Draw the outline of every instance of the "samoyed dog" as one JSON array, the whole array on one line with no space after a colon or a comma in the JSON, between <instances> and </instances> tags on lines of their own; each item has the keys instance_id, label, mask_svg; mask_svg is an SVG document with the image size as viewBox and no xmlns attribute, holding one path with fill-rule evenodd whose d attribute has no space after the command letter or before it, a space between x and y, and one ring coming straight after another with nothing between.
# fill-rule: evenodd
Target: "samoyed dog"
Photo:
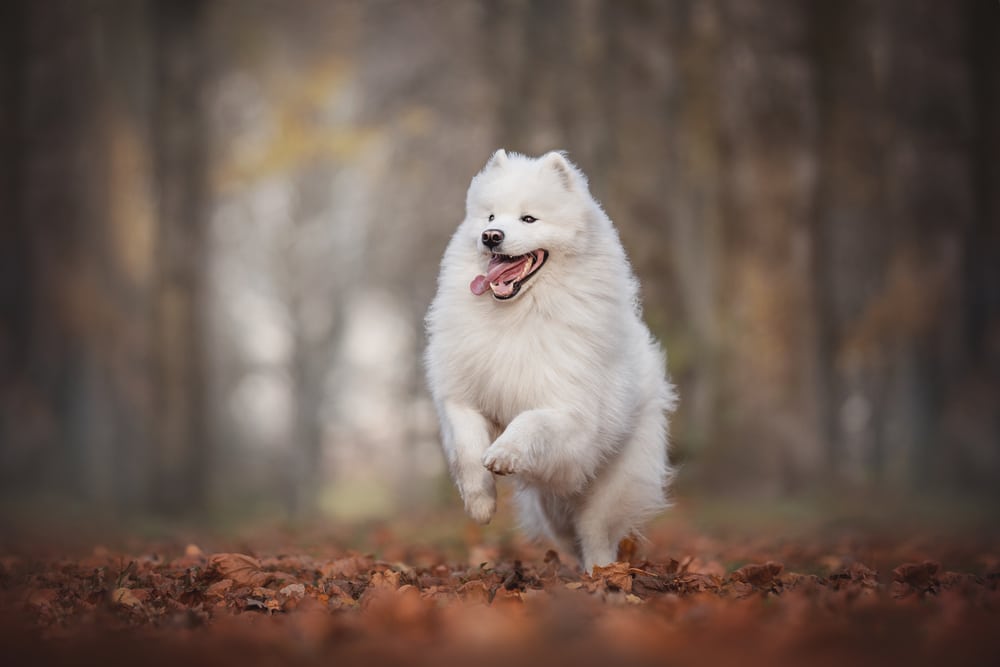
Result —
<instances>
[{"instance_id":1,"label":"samoyed dog","mask_svg":"<svg viewBox=\"0 0 1000 667\"><path fill-rule=\"evenodd\" d=\"M466 215L444 252L436 294L427 316L426 371L440 420L444 452L468 514L481 523L489 522L496 510L496 476L513 475L522 527L533 536L548 536L565 552L574 554L586 569L615 561L620 540L665 506L665 490L672 474L667 453L667 412L673 408L675 392L665 375L665 356L641 319L637 282L613 224L589 191L586 176L559 151L533 158L498 150L472 181L467 196Z\"/></svg>"}]
</instances>

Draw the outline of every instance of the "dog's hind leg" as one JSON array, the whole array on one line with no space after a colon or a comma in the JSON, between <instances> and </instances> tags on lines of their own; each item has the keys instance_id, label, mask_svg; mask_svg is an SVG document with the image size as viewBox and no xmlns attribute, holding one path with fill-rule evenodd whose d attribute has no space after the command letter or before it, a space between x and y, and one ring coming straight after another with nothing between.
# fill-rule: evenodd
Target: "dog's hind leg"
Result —
<instances>
[{"instance_id":1,"label":"dog's hind leg","mask_svg":"<svg viewBox=\"0 0 1000 667\"><path fill-rule=\"evenodd\" d=\"M519 521L521 529L529 536L536 539L547 537L554 542L556 547L562 554L581 559L580 548L573 522L573 510L565 500L542 491L536 488L521 484L518 489L516 496L519 511Z\"/></svg>"},{"instance_id":2,"label":"dog's hind leg","mask_svg":"<svg viewBox=\"0 0 1000 667\"><path fill-rule=\"evenodd\" d=\"M472 408L453 402L444 402L441 407L443 444L452 474L463 500L467 514L477 522L488 523L496 512L496 484L491 472L482 466L482 457L491 442L488 422L480 413Z\"/></svg>"},{"instance_id":3,"label":"dog's hind leg","mask_svg":"<svg viewBox=\"0 0 1000 667\"><path fill-rule=\"evenodd\" d=\"M586 500L581 507L576 523L576 528L581 544L583 566L590 571L594 565L605 565L616 560L618 542L656 513L666 507L665 487L671 473L666 453L666 416L658 406L649 406L637 418L636 427L625 447L606 466L595 479L588 490Z\"/></svg>"}]
</instances>

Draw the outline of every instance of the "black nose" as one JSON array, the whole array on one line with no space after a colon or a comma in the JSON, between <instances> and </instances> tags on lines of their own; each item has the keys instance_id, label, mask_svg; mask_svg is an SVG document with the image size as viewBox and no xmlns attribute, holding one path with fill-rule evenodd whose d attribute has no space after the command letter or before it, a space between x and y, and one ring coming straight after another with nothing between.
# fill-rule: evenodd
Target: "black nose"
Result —
<instances>
[{"instance_id":1,"label":"black nose","mask_svg":"<svg viewBox=\"0 0 1000 667\"><path fill-rule=\"evenodd\" d=\"M501 230L495 229L488 229L483 232L482 237L482 242L486 247L491 249L499 245L504 240L504 234Z\"/></svg>"}]
</instances>

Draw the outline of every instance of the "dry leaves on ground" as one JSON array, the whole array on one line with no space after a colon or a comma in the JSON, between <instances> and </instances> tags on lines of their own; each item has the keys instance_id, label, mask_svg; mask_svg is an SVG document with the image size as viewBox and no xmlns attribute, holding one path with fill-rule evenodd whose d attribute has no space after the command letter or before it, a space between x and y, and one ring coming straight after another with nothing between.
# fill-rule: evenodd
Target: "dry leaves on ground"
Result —
<instances>
[{"instance_id":1,"label":"dry leaves on ground","mask_svg":"<svg viewBox=\"0 0 1000 667\"><path fill-rule=\"evenodd\" d=\"M931 557L884 562L908 553L933 554L934 547L834 545L712 541L694 534L673 538L674 555L638 561L634 544L622 552L631 559L582 573L552 552L526 551L474 565L461 564L426 549L414 565L353 552L321 557L280 550L278 554L206 553L192 544L173 555L113 553L103 547L80 559L5 556L0 561L0 592L4 653L28 661L118 661L266 664L332 664L338 662L433 664L446 661L520 664L526 659L590 664L659 663L666 657L707 664L739 658L743 663L809 662L981 664L1000 651L994 628L1000 620L1000 573L993 544L941 549L951 562L978 565L953 570ZM773 555L747 563L746 554Z\"/></svg>"}]
</instances>

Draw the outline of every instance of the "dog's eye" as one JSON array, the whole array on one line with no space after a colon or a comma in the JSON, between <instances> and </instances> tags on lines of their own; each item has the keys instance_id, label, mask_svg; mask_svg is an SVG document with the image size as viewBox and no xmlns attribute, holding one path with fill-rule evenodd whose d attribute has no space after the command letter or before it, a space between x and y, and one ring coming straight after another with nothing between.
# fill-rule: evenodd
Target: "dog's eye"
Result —
<instances>
[{"instance_id":1,"label":"dog's eye","mask_svg":"<svg viewBox=\"0 0 1000 667\"><path fill-rule=\"evenodd\" d=\"M490 214L488 218L488 221L492 222L493 221L495 217L494 214Z\"/></svg>"},{"instance_id":2,"label":"dog's eye","mask_svg":"<svg viewBox=\"0 0 1000 667\"><path fill-rule=\"evenodd\" d=\"M523 222L528 223L533 223L538 219L533 216L529 215L524 215L519 219Z\"/></svg>"}]
</instances>

